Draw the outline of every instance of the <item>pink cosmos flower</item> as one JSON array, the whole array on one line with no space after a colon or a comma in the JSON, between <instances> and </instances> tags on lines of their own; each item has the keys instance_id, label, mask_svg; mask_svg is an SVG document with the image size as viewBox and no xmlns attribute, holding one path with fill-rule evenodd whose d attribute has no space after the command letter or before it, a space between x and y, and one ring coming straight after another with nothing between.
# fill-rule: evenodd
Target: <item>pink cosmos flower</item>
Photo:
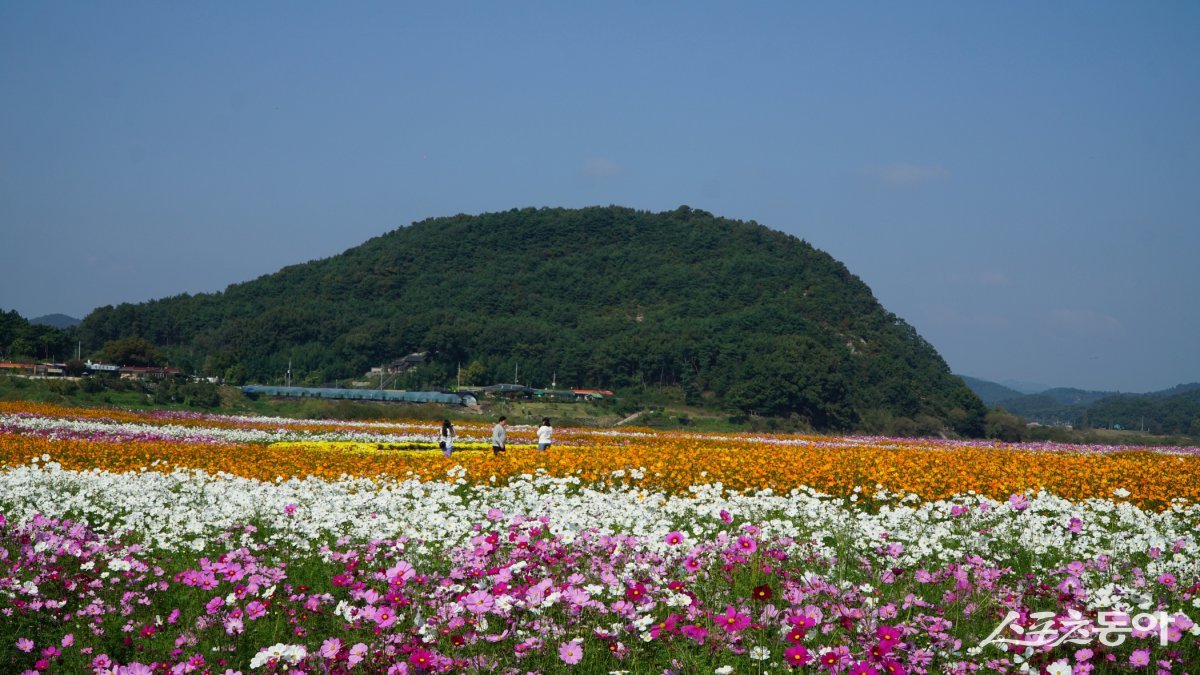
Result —
<instances>
[{"instance_id":1,"label":"pink cosmos flower","mask_svg":"<svg viewBox=\"0 0 1200 675\"><path fill-rule=\"evenodd\" d=\"M64 635L61 641L61 645L65 648L73 646L74 642L74 637L73 633L69 633Z\"/></svg>"},{"instance_id":2,"label":"pink cosmos flower","mask_svg":"<svg viewBox=\"0 0 1200 675\"><path fill-rule=\"evenodd\" d=\"M680 616L676 614L672 613L663 621L652 626L650 632L653 639L659 639L664 633L668 634L676 632L678 623Z\"/></svg>"},{"instance_id":3,"label":"pink cosmos flower","mask_svg":"<svg viewBox=\"0 0 1200 675\"><path fill-rule=\"evenodd\" d=\"M1137 667L1142 667L1146 666L1150 663L1149 650L1144 648L1136 650L1130 655L1129 660L1130 665Z\"/></svg>"},{"instance_id":4,"label":"pink cosmos flower","mask_svg":"<svg viewBox=\"0 0 1200 675\"><path fill-rule=\"evenodd\" d=\"M266 612L266 607L259 601L255 600L246 605L246 615L249 619L254 620L265 616Z\"/></svg>"},{"instance_id":5,"label":"pink cosmos flower","mask_svg":"<svg viewBox=\"0 0 1200 675\"><path fill-rule=\"evenodd\" d=\"M377 626L382 629L386 629L389 628L396 623L397 619L396 613L390 607L382 607L375 613L374 620Z\"/></svg>"},{"instance_id":6,"label":"pink cosmos flower","mask_svg":"<svg viewBox=\"0 0 1200 675\"><path fill-rule=\"evenodd\" d=\"M356 643L350 650L348 660L349 665L353 667L362 661L368 651L368 646L362 643Z\"/></svg>"},{"instance_id":7,"label":"pink cosmos flower","mask_svg":"<svg viewBox=\"0 0 1200 675\"><path fill-rule=\"evenodd\" d=\"M561 644L559 648L559 656L562 661L570 665L577 664L582 660L583 652L581 645L575 640Z\"/></svg>"},{"instance_id":8,"label":"pink cosmos flower","mask_svg":"<svg viewBox=\"0 0 1200 675\"><path fill-rule=\"evenodd\" d=\"M1008 500L1009 506L1015 511L1020 512L1025 510L1029 507L1031 503L1027 496L1023 494L1012 494Z\"/></svg>"},{"instance_id":9,"label":"pink cosmos flower","mask_svg":"<svg viewBox=\"0 0 1200 675\"><path fill-rule=\"evenodd\" d=\"M33 650L35 645L33 641L27 638L19 638L16 643L16 647L22 651L28 653Z\"/></svg>"},{"instance_id":10,"label":"pink cosmos flower","mask_svg":"<svg viewBox=\"0 0 1200 675\"><path fill-rule=\"evenodd\" d=\"M856 662L850 666L847 672L850 675L879 675L879 671L872 665L866 662Z\"/></svg>"},{"instance_id":11,"label":"pink cosmos flower","mask_svg":"<svg viewBox=\"0 0 1200 675\"><path fill-rule=\"evenodd\" d=\"M737 549L744 553L754 553L757 549L757 543L752 537L745 535L740 535L737 540Z\"/></svg>"},{"instance_id":12,"label":"pink cosmos flower","mask_svg":"<svg viewBox=\"0 0 1200 675\"><path fill-rule=\"evenodd\" d=\"M492 595L486 591L478 590L466 595L463 599L463 604L469 611L475 614L484 614L491 610L494 605L494 599Z\"/></svg>"},{"instance_id":13,"label":"pink cosmos flower","mask_svg":"<svg viewBox=\"0 0 1200 675\"><path fill-rule=\"evenodd\" d=\"M590 594L582 588L573 586L564 591L563 596L566 601L573 607L581 607L587 603L591 598Z\"/></svg>"},{"instance_id":14,"label":"pink cosmos flower","mask_svg":"<svg viewBox=\"0 0 1200 675\"><path fill-rule=\"evenodd\" d=\"M684 538L681 532L673 531L666 535L664 540L667 545L675 546L683 542Z\"/></svg>"},{"instance_id":15,"label":"pink cosmos flower","mask_svg":"<svg viewBox=\"0 0 1200 675\"><path fill-rule=\"evenodd\" d=\"M293 503L288 503L283 508L284 513L289 516L294 515L297 509L297 505Z\"/></svg>"},{"instance_id":16,"label":"pink cosmos flower","mask_svg":"<svg viewBox=\"0 0 1200 675\"><path fill-rule=\"evenodd\" d=\"M342 643L339 638L334 637L328 639L323 642L319 652L322 657L326 659L332 659L336 658L342 647Z\"/></svg>"},{"instance_id":17,"label":"pink cosmos flower","mask_svg":"<svg viewBox=\"0 0 1200 675\"><path fill-rule=\"evenodd\" d=\"M415 569L411 564L401 560L396 566L386 569L385 575L390 584L398 586L404 586L407 581L416 575Z\"/></svg>"},{"instance_id":18,"label":"pink cosmos flower","mask_svg":"<svg viewBox=\"0 0 1200 675\"><path fill-rule=\"evenodd\" d=\"M881 625L877 627L875 633L881 644L886 645L889 650L894 647L899 643L902 636L901 630L892 626Z\"/></svg>"}]
</instances>

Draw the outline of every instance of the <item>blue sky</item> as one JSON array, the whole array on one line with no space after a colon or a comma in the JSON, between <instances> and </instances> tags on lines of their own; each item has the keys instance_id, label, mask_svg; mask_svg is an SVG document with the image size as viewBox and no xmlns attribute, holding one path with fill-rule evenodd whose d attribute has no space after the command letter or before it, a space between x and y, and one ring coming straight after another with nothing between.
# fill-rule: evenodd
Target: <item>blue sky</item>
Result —
<instances>
[{"instance_id":1,"label":"blue sky","mask_svg":"<svg viewBox=\"0 0 1200 675\"><path fill-rule=\"evenodd\" d=\"M761 3L303 3L1 3L0 22L0 308L31 317L60 311L80 318L94 307L218 289L292 264L333 255L390 229L429 217L533 206L621 205L658 211L684 204L789 232L844 261L889 309L912 323L958 373L1092 389L1146 391L1200 379L1200 221L1200 3L1081 2Z\"/></svg>"}]
</instances>

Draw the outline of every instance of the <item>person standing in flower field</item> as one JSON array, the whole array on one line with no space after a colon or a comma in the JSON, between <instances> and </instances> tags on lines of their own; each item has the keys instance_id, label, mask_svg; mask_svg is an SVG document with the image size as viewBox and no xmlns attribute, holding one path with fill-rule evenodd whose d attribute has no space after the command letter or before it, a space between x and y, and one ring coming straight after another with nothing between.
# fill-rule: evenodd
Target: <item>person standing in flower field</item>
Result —
<instances>
[{"instance_id":1,"label":"person standing in flower field","mask_svg":"<svg viewBox=\"0 0 1200 675\"><path fill-rule=\"evenodd\" d=\"M439 445L445 458L450 458L452 454L454 440L456 435L453 425L449 419L445 419L442 424L440 435L440 440Z\"/></svg>"},{"instance_id":2,"label":"person standing in flower field","mask_svg":"<svg viewBox=\"0 0 1200 675\"><path fill-rule=\"evenodd\" d=\"M552 444L552 436L553 430L551 426L549 418L543 418L541 425L536 431L538 448L539 452L546 452Z\"/></svg>"},{"instance_id":3,"label":"person standing in flower field","mask_svg":"<svg viewBox=\"0 0 1200 675\"><path fill-rule=\"evenodd\" d=\"M497 456L502 453L506 452L506 434L507 418L501 415L493 429L492 436L492 444L493 456Z\"/></svg>"}]
</instances>

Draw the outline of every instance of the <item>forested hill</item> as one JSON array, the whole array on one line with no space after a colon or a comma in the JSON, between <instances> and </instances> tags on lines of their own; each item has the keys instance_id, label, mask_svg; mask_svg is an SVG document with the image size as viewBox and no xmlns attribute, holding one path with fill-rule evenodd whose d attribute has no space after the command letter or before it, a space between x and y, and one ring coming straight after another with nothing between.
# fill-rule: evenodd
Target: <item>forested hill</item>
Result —
<instances>
[{"instance_id":1,"label":"forested hill","mask_svg":"<svg viewBox=\"0 0 1200 675\"><path fill-rule=\"evenodd\" d=\"M983 405L914 329L879 305L868 288L841 263L793 236L684 207L663 213L597 207L575 210L543 208L431 219L400 228L333 257L290 267L214 294L184 295L141 304L99 308L84 319L78 333L88 349L117 338L137 336L159 345L174 364L217 374L240 363L253 381L279 380L291 359L296 376L315 383L359 375L370 367L412 352L427 351L433 363L424 370L427 385L453 384L460 363L477 383L519 380L538 386L596 386L625 389L676 385L694 402L757 414L800 415L823 429L852 428L871 421L900 418L925 427L940 419L964 432L980 431Z\"/></svg>"}]
</instances>

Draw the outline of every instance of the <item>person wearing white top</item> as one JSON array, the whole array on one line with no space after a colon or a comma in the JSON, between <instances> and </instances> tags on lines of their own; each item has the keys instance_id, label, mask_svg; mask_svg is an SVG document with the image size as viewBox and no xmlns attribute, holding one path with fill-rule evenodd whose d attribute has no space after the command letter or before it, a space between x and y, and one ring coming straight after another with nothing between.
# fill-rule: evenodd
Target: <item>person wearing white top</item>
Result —
<instances>
[{"instance_id":1,"label":"person wearing white top","mask_svg":"<svg viewBox=\"0 0 1200 675\"><path fill-rule=\"evenodd\" d=\"M546 452L552 443L552 436L553 430L550 424L549 418L543 418L541 426L537 429L536 433L539 452Z\"/></svg>"},{"instance_id":2,"label":"person wearing white top","mask_svg":"<svg viewBox=\"0 0 1200 675\"><path fill-rule=\"evenodd\" d=\"M447 458L451 457L453 449L453 445L456 435L454 428L450 420L446 419L443 422L440 434L440 444L443 455Z\"/></svg>"}]
</instances>

